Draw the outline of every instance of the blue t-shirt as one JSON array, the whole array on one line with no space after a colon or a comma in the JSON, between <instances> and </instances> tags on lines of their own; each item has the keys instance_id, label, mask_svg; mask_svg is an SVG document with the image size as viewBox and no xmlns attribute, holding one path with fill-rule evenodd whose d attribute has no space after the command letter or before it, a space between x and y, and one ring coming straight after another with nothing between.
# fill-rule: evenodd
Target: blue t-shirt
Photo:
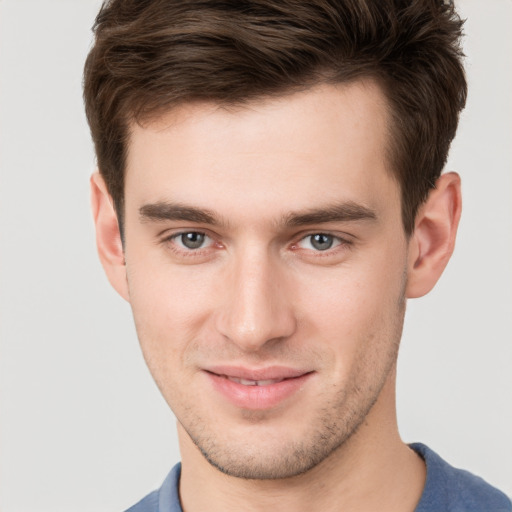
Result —
<instances>
[{"instance_id":1,"label":"blue t-shirt","mask_svg":"<svg viewBox=\"0 0 512 512\"><path fill-rule=\"evenodd\" d=\"M512 512L512 504L505 494L488 484L482 479L466 471L452 467L426 446L419 443L409 445L425 460L427 471L426 483L420 500L414 512ZM160 488L147 496L125 512L182 512L179 498L178 487L181 467L178 463L171 471Z\"/></svg>"}]
</instances>

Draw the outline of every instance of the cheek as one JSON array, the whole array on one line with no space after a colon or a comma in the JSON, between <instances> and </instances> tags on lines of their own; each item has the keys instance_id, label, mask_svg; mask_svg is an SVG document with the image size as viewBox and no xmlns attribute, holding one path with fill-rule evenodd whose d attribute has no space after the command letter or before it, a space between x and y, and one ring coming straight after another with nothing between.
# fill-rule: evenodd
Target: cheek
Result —
<instances>
[{"instance_id":1,"label":"cheek","mask_svg":"<svg viewBox=\"0 0 512 512\"><path fill-rule=\"evenodd\" d=\"M363 323L377 321L382 315L390 310L395 311L404 287L404 267L384 268L377 264L363 267L349 266L341 268L334 272L326 272L324 276L317 273L309 279L302 277L298 286L302 308L316 318L326 327L334 323L340 326L359 326Z\"/></svg>"},{"instance_id":2,"label":"cheek","mask_svg":"<svg viewBox=\"0 0 512 512\"><path fill-rule=\"evenodd\" d=\"M184 364L187 349L203 327L206 319L210 316L211 306L209 298L213 295L209 286L210 280L198 269L186 268L182 269L166 265L153 265L149 262L136 261L132 260L127 268L130 302L141 347L148 366L157 381L177 367Z\"/></svg>"},{"instance_id":3,"label":"cheek","mask_svg":"<svg viewBox=\"0 0 512 512\"><path fill-rule=\"evenodd\" d=\"M365 266L339 269L323 279L317 275L315 279L301 282L299 297L300 307L303 312L303 324L307 337L319 340L326 351L330 351L332 364L336 366L336 371L347 374L355 360L360 358L360 354L382 354L388 351L393 351L400 336L404 308L405 268L402 264L384 267L376 263Z\"/></svg>"},{"instance_id":4,"label":"cheek","mask_svg":"<svg viewBox=\"0 0 512 512\"><path fill-rule=\"evenodd\" d=\"M127 274L130 296L130 303L134 312L145 323L149 322L157 328L163 328L167 325L180 324L188 325L194 322L194 318L203 314L203 310L208 307L208 298L212 293L212 280L211 271L201 266L174 265L161 256L158 251L154 251L155 255L150 252L132 257L127 259Z\"/></svg>"},{"instance_id":5,"label":"cheek","mask_svg":"<svg viewBox=\"0 0 512 512\"><path fill-rule=\"evenodd\" d=\"M140 345L147 366L157 386L170 407L177 412L186 395L183 389L183 383L192 381L193 373L186 365L187 353L194 338L194 321L193 309L197 314L198 306L197 293L192 293L189 287L184 288L179 280L170 280L160 272L155 276L153 272L135 271L129 277L130 302Z\"/></svg>"}]
</instances>

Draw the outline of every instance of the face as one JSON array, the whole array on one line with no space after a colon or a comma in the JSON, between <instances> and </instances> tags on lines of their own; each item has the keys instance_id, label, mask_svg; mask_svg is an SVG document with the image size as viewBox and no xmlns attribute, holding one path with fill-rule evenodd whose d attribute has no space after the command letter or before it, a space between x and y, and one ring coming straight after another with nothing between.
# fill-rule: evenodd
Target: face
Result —
<instances>
[{"instance_id":1,"label":"face","mask_svg":"<svg viewBox=\"0 0 512 512\"><path fill-rule=\"evenodd\" d=\"M129 297L142 349L151 373L182 428L212 464L230 475L249 478L274 478L292 476L309 470L350 442L376 402L388 400L381 391L392 377L403 322L407 256L407 243L401 221L399 188L386 166L387 116L385 100L379 88L370 82L323 87L230 110L206 103L185 106L145 125L133 125L127 160L125 199L125 256Z\"/></svg>"}]
</instances>

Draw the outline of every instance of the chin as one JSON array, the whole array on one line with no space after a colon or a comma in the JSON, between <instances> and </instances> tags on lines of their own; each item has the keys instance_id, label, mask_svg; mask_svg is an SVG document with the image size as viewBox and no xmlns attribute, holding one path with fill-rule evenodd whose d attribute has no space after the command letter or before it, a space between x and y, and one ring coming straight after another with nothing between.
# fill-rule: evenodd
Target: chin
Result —
<instances>
[{"instance_id":1,"label":"chin","mask_svg":"<svg viewBox=\"0 0 512 512\"><path fill-rule=\"evenodd\" d=\"M211 465L223 473L229 476L238 478L254 480L271 480L291 478L307 472L324 460L324 455L320 453L307 453L299 447L295 447L287 450L287 454L280 453L262 454L242 458L240 454L224 454L220 457L216 457L215 453L211 453L201 450L202 454Z\"/></svg>"},{"instance_id":2,"label":"chin","mask_svg":"<svg viewBox=\"0 0 512 512\"><path fill-rule=\"evenodd\" d=\"M201 430L199 435L194 435L195 429L185 430L193 442L211 466L225 474L233 477L254 480L271 480L291 478L308 472L320 464L340 449L357 429L360 423L352 425L341 425L332 422L328 424L316 425L310 424L307 432L295 432L296 439L292 439L290 429L280 435L265 428L261 425L254 425L263 429L259 432L245 432L244 436L235 438L226 432L223 436L207 435L205 431Z\"/></svg>"}]
</instances>

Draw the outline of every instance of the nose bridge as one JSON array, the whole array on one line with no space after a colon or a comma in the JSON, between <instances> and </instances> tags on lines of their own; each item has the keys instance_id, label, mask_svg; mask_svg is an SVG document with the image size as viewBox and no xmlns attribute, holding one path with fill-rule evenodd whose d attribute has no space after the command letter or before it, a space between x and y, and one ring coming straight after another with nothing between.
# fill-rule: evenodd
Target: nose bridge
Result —
<instances>
[{"instance_id":1,"label":"nose bridge","mask_svg":"<svg viewBox=\"0 0 512 512\"><path fill-rule=\"evenodd\" d=\"M219 316L220 322L218 327L221 333L245 351L256 351L269 341L290 336L295 328L295 322L292 305L287 296L286 280L277 257L267 248L255 244L247 247L234 257L226 284L225 295L226 299Z\"/></svg>"}]
</instances>

